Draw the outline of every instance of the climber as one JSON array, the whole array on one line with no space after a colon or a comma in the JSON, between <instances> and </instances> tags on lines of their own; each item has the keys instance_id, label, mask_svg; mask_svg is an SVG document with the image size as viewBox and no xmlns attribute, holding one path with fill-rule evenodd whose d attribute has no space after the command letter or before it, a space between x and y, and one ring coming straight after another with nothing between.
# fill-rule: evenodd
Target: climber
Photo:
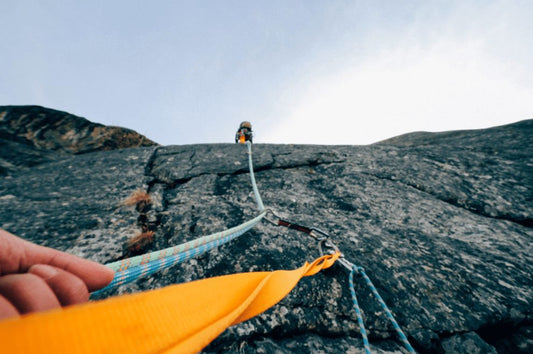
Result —
<instances>
[{"instance_id":1,"label":"climber","mask_svg":"<svg viewBox=\"0 0 533 354\"><path fill-rule=\"evenodd\" d=\"M236 133L235 138L235 142L238 143L244 143L248 141L252 142L253 135L251 123L247 121L243 121L240 125L239 128Z\"/></svg>"},{"instance_id":2,"label":"climber","mask_svg":"<svg viewBox=\"0 0 533 354\"><path fill-rule=\"evenodd\" d=\"M114 278L114 271L100 264L59 251L31 243L15 236L4 230L0 229L0 320L22 314L47 310L54 308L85 302L89 299L89 292L106 286Z\"/></svg>"}]
</instances>

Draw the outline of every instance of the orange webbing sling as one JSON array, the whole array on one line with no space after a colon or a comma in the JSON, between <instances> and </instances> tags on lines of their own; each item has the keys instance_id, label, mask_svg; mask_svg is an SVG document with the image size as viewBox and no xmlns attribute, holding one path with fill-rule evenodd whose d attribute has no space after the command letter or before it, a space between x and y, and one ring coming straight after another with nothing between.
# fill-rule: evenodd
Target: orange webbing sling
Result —
<instances>
[{"instance_id":1,"label":"orange webbing sling","mask_svg":"<svg viewBox=\"0 0 533 354\"><path fill-rule=\"evenodd\" d=\"M241 273L196 281L130 295L126 295L42 313L36 313L0 322L0 340L2 352L10 353L154 353L158 352L193 353L201 350L228 327L246 320L264 311L275 304L288 294L302 277L313 275L322 269L330 267L339 257L337 253L321 257L295 270L284 271Z\"/></svg>"}]
</instances>

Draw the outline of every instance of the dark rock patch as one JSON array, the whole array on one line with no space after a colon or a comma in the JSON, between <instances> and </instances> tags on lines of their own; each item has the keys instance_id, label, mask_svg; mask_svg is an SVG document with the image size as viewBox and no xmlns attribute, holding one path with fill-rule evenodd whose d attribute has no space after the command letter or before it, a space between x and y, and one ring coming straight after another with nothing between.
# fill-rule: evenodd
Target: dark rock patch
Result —
<instances>
[{"instance_id":1,"label":"dark rock patch","mask_svg":"<svg viewBox=\"0 0 533 354\"><path fill-rule=\"evenodd\" d=\"M0 175L4 175L21 167L28 167L62 158L70 154L79 154L97 151L105 151L136 147L153 146L157 144L132 130L126 128L106 126L91 122L87 119L64 112L38 106L0 106Z\"/></svg>"}]
</instances>

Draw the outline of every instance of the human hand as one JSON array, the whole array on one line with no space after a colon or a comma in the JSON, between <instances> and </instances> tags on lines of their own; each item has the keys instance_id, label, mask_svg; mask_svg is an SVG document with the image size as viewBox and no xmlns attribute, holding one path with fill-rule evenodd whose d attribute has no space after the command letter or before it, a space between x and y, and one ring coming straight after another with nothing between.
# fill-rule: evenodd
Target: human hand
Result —
<instances>
[{"instance_id":1,"label":"human hand","mask_svg":"<svg viewBox=\"0 0 533 354\"><path fill-rule=\"evenodd\" d=\"M10 317L37 311L42 311L88 301L89 293L105 286L110 283L114 276L114 272L103 265L56 250L31 243L20 238L0 228L0 320Z\"/></svg>"}]
</instances>

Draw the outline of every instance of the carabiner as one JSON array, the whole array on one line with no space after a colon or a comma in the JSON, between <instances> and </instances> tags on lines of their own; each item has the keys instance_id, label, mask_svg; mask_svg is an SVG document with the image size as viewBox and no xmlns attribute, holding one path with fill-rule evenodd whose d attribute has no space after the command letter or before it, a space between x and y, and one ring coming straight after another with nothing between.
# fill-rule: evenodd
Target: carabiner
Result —
<instances>
[{"instance_id":1,"label":"carabiner","mask_svg":"<svg viewBox=\"0 0 533 354\"><path fill-rule=\"evenodd\" d=\"M317 228L312 227L311 230L310 235L319 241L325 240L330 238L330 235L323 231Z\"/></svg>"},{"instance_id":2,"label":"carabiner","mask_svg":"<svg viewBox=\"0 0 533 354\"><path fill-rule=\"evenodd\" d=\"M333 254L337 252L340 252L339 248L329 239L322 239L318 241L318 246L320 253L321 256L328 254Z\"/></svg>"},{"instance_id":3,"label":"carabiner","mask_svg":"<svg viewBox=\"0 0 533 354\"><path fill-rule=\"evenodd\" d=\"M349 261L345 258L343 253L340 250L337 245L336 245L329 239L323 239L319 241L318 246L321 256L328 254L340 253L340 256L337 261L350 272L352 269L355 265Z\"/></svg>"},{"instance_id":4,"label":"carabiner","mask_svg":"<svg viewBox=\"0 0 533 354\"><path fill-rule=\"evenodd\" d=\"M276 215L272 209L268 208L267 210L266 208L266 213L264 219L270 223L276 226L279 226L279 223L269 218L268 215L269 213L273 215L277 220L280 220L279 216L277 214Z\"/></svg>"}]
</instances>

